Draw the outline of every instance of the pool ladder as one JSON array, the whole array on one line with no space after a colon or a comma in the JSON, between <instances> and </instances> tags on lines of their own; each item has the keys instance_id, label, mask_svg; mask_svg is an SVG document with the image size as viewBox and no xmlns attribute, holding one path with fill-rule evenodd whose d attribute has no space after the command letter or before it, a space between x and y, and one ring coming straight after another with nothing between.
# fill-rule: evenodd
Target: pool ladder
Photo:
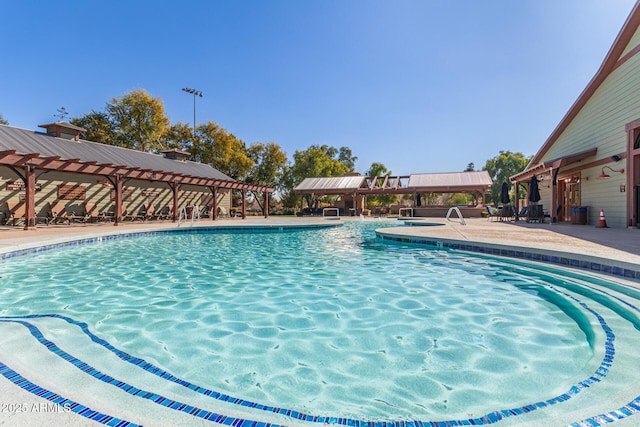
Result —
<instances>
[{"instance_id":1,"label":"pool ladder","mask_svg":"<svg viewBox=\"0 0 640 427\"><path fill-rule=\"evenodd\" d=\"M181 209L180 210L178 221L178 228L182 223L186 224L189 219L192 227L196 221L197 223L200 219L200 212L198 206L194 205L191 212L190 218L189 217L186 206Z\"/></svg>"}]
</instances>

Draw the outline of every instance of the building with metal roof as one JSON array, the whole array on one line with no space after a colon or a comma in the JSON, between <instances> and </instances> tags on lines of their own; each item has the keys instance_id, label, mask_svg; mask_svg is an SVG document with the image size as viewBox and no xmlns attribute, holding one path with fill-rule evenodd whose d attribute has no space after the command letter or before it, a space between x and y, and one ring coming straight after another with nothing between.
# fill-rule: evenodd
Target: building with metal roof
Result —
<instances>
[{"instance_id":1,"label":"building with metal roof","mask_svg":"<svg viewBox=\"0 0 640 427\"><path fill-rule=\"evenodd\" d=\"M327 177L305 178L294 190L300 194L312 194L320 196L335 195L354 198L352 206L358 211L364 209L364 198L368 195L391 194L413 194L414 207L419 206L419 195L431 193L468 193L476 195L481 200L483 205L486 203L486 191L490 189L493 183L488 171L473 171L469 172L433 173L415 174L404 176L391 176L375 177L358 175L339 177Z\"/></svg>"},{"instance_id":2,"label":"building with metal roof","mask_svg":"<svg viewBox=\"0 0 640 427\"><path fill-rule=\"evenodd\" d=\"M47 206L56 201L65 200L66 206L85 204L90 200L101 209L111 209L116 226L122 222L124 209L123 202L130 202L135 205L132 209L147 208L152 205L166 204L175 221L182 206L205 205L211 212L211 217L215 219L219 207L230 208L229 191L238 189L242 194L242 217L246 216L244 199L247 191L262 192L265 198L265 216L268 215L268 194L274 190L266 186L243 183L233 179L209 165L186 160L188 153L170 149L162 154L149 153L83 140L79 136L83 129L65 122L58 122L42 125L46 132L37 132L4 125L0 125L0 167L0 194L5 222L10 218L16 221L16 209L23 215L26 230L37 226L38 218L52 213L46 212Z\"/></svg>"}]
</instances>

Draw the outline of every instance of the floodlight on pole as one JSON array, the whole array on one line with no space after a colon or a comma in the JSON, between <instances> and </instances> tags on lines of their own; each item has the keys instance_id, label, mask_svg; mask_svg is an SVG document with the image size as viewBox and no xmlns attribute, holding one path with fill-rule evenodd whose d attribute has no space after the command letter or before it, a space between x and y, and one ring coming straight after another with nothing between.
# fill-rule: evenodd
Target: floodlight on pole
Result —
<instances>
[{"instance_id":1,"label":"floodlight on pole","mask_svg":"<svg viewBox=\"0 0 640 427\"><path fill-rule=\"evenodd\" d=\"M187 92L185 93L193 94L194 98L194 108L193 106L194 112L194 119L193 132L195 138L196 120L196 98L197 96L202 97L203 93L200 91L195 89L189 88L182 88L182 91Z\"/></svg>"}]
</instances>

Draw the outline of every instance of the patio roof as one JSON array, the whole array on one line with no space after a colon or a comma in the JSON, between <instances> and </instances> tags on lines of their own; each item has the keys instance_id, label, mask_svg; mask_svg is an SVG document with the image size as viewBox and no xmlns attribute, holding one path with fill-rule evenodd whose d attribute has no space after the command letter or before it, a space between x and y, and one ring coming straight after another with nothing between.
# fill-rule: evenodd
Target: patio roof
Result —
<instances>
[{"instance_id":1,"label":"patio roof","mask_svg":"<svg viewBox=\"0 0 640 427\"><path fill-rule=\"evenodd\" d=\"M589 157L597 155L598 148L591 149L576 153L571 154L550 160L534 165L529 165L529 167L523 171L510 177L510 181L515 182L520 182L529 180L534 175L543 173L550 169L555 169L581 161Z\"/></svg>"},{"instance_id":2,"label":"patio roof","mask_svg":"<svg viewBox=\"0 0 640 427\"><path fill-rule=\"evenodd\" d=\"M331 194L390 194L435 193L482 192L491 187L493 182L487 171L472 172L433 173L423 174L415 174L407 176L387 177L347 176L343 177L305 178L294 190L300 193Z\"/></svg>"},{"instance_id":3,"label":"patio roof","mask_svg":"<svg viewBox=\"0 0 640 427\"><path fill-rule=\"evenodd\" d=\"M294 190L298 192L315 193L324 193L329 192L333 193L337 192L342 193L350 193L362 188L367 177L358 175L358 176L329 177L313 178L305 178Z\"/></svg>"},{"instance_id":4,"label":"patio roof","mask_svg":"<svg viewBox=\"0 0 640 427\"><path fill-rule=\"evenodd\" d=\"M492 179L487 171L472 171L468 172L436 173L418 174L414 174L409 177L408 188L415 192L424 193L430 192L433 193L448 193L482 191L490 188L493 183Z\"/></svg>"},{"instance_id":5,"label":"patio roof","mask_svg":"<svg viewBox=\"0 0 640 427\"><path fill-rule=\"evenodd\" d=\"M224 188L264 191L274 191L269 187L239 182L206 164L191 161L175 160L159 154L150 153L83 140L71 140L48 135L44 133L27 130L4 125L0 125L0 165L23 167L27 162L36 168L97 175L121 175L128 178L170 182L179 181L180 183L207 186L218 186ZM72 125L64 124L64 126L73 129Z\"/></svg>"}]
</instances>

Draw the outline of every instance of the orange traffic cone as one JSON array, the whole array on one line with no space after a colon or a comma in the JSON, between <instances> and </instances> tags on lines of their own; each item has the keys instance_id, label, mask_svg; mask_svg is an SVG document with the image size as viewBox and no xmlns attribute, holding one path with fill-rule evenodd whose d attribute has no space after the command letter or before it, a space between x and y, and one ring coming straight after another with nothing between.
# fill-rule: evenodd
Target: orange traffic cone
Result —
<instances>
[{"instance_id":1,"label":"orange traffic cone","mask_svg":"<svg viewBox=\"0 0 640 427\"><path fill-rule=\"evenodd\" d=\"M600 214L598 223L597 228L608 228L605 217L603 209L600 209Z\"/></svg>"}]
</instances>

